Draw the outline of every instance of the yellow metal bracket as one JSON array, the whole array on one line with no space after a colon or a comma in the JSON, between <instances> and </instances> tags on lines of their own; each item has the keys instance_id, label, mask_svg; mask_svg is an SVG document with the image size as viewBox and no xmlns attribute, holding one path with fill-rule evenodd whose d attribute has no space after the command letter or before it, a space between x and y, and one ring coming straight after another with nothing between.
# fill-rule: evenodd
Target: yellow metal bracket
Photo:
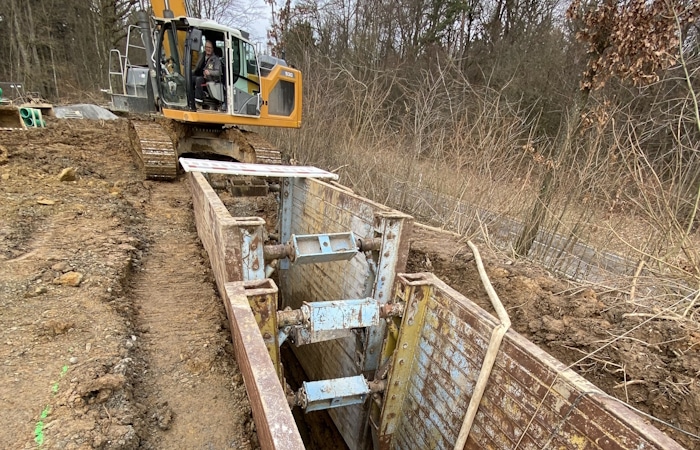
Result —
<instances>
[{"instance_id":1,"label":"yellow metal bracket","mask_svg":"<svg viewBox=\"0 0 700 450\"><path fill-rule=\"evenodd\" d=\"M278 288L272 279L264 279L262 280L253 280L244 282L244 287L245 293L256 321L260 329L261 334L280 381L284 387L284 380L280 354L278 335L277 313L278 303Z\"/></svg>"},{"instance_id":2,"label":"yellow metal bracket","mask_svg":"<svg viewBox=\"0 0 700 450\"><path fill-rule=\"evenodd\" d=\"M391 317L388 322L386 337L383 344L381 356L382 364L377 374L378 377L386 377L390 381L381 401L376 398L372 406L371 421L378 433L380 447L384 449L388 445L401 414L416 353L426 314L427 305L433 290L432 283L425 279L425 274L401 274L397 276L395 293L393 302L404 302L406 306L402 318ZM388 366L388 373L380 373Z\"/></svg>"}]
</instances>

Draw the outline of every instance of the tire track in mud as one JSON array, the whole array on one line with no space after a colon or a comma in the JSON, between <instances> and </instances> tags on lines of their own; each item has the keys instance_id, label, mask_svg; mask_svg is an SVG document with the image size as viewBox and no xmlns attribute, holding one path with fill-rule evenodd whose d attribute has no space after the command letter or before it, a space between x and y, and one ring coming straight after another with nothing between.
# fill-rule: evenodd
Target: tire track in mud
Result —
<instances>
[{"instance_id":1,"label":"tire track in mud","mask_svg":"<svg viewBox=\"0 0 700 450\"><path fill-rule=\"evenodd\" d=\"M226 323L225 308L216 293L208 261L197 236L189 193L185 181L175 182L145 182L151 196L146 211L149 242L149 248L141 270L132 281L132 295L136 312L134 325L140 336L134 343L137 357L143 361L143 370L135 381L136 401L144 406L147 429L142 438L141 448L168 449L199 449L252 448L257 440L254 435L249 403L240 373L234 359Z\"/></svg>"}]
</instances>

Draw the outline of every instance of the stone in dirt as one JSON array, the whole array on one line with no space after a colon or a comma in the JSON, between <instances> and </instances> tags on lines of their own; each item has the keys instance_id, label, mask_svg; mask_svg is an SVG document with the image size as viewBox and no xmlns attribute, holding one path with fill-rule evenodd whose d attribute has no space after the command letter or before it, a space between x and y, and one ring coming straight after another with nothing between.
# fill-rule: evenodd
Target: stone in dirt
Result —
<instances>
[{"instance_id":1,"label":"stone in dirt","mask_svg":"<svg viewBox=\"0 0 700 450\"><path fill-rule=\"evenodd\" d=\"M64 273L70 270L70 268L67 262L63 261L61 261L51 266L52 271L60 272Z\"/></svg>"},{"instance_id":2,"label":"stone in dirt","mask_svg":"<svg viewBox=\"0 0 700 450\"><path fill-rule=\"evenodd\" d=\"M75 181L77 178L76 173L76 169L72 167L67 167L69 168L64 168L60 173L58 178L60 179L58 180L64 182L69 181Z\"/></svg>"},{"instance_id":3,"label":"stone in dirt","mask_svg":"<svg viewBox=\"0 0 700 450\"><path fill-rule=\"evenodd\" d=\"M72 271L63 274L52 281L54 284L70 286L76 287L80 286L83 279L83 274L78 272Z\"/></svg>"}]
</instances>

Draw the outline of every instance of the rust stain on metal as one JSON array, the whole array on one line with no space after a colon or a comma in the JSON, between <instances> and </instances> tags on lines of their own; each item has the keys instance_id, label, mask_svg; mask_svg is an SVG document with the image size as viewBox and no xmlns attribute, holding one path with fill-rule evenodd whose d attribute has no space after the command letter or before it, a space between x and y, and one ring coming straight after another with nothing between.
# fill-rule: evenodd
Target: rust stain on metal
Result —
<instances>
[{"instance_id":1,"label":"rust stain on metal","mask_svg":"<svg viewBox=\"0 0 700 450\"><path fill-rule=\"evenodd\" d=\"M227 283L224 294L225 304L230 324L236 358L239 364L250 400L261 449L288 450L304 449L304 445L288 406L286 397L274 370L255 319L250 309L243 283Z\"/></svg>"},{"instance_id":2,"label":"rust stain on metal","mask_svg":"<svg viewBox=\"0 0 700 450\"><path fill-rule=\"evenodd\" d=\"M272 279L248 281L243 283L246 295L252 312L258 325L259 331L262 335L270 358L280 381L284 380L279 346L277 317L278 301L278 290Z\"/></svg>"},{"instance_id":3,"label":"rust stain on metal","mask_svg":"<svg viewBox=\"0 0 700 450\"><path fill-rule=\"evenodd\" d=\"M257 235L255 229L252 229L248 231L255 236L252 241L251 244L251 248L252 250L256 250L260 244L260 236Z\"/></svg>"},{"instance_id":4,"label":"rust stain on metal","mask_svg":"<svg viewBox=\"0 0 700 450\"><path fill-rule=\"evenodd\" d=\"M222 292L224 283L231 281L242 281L243 275L240 234L238 230L237 221L232 218L218 196L201 173L189 172L188 179L193 199L193 206L197 231L205 249L208 253L219 291Z\"/></svg>"},{"instance_id":5,"label":"rust stain on metal","mask_svg":"<svg viewBox=\"0 0 700 450\"><path fill-rule=\"evenodd\" d=\"M396 289L404 291L404 298L408 298L406 310L401 322L399 338L395 345L392 356L393 360L413 361L417 350L425 313L427 300L429 296L430 286L413 285L400 277ZM393 365L389 373L390 384L385 394L379 422L378 436L393 434L400 422L401 413L404 399L408 394L409 381L412 374L413 364L397 364ZM383 353L385 354L391 349L384 344Z\"/></svg>"}]
</instances>

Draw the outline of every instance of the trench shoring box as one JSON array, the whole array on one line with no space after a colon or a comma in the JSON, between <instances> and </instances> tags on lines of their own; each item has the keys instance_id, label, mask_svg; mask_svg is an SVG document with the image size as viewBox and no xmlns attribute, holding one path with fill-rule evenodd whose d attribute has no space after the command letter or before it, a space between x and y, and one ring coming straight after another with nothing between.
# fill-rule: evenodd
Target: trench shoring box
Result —
<instances>
[{"instance_id":1,"label":"trench shoring box","mask_svg":"<svg viewBox=\"0 0 700 450\"><path fill-rule=\"evenodd\" d=\"M494 317L431 274L400 274L406 263L412 219L406 215L370 201L336 186L311 179L287 180L282 190L281 235L285 242L290 236L351 231L361 239L381 239L382 252L374 255L359 253L352 260L300 265L287 264L280 268L280 307L298 308L303 302L371 297L381 302L405 302L404 315L392 324L352 332L338 339L295 347L295 352L311 381L362 374L370 380L388 368L385 374L387 388L379 400L328 411L349 447L354 450L377 447L389 449L452 449L457 438L494 328L499 324ZM521 449L679 449L683 448L619 401L612 398L511 329L504 336L465 448ZM209 257L230 320L237 360L242 369L262 448L300 448L304 447L267 352L266 344L255 325L255 317L246 304L246 289L259 285L246 285L243 263L244 236L248 245L254 242L263 220L255 217L233 218L201 173L190 173L189 177L198 232Z\"/></svg>"}]
</instances>

